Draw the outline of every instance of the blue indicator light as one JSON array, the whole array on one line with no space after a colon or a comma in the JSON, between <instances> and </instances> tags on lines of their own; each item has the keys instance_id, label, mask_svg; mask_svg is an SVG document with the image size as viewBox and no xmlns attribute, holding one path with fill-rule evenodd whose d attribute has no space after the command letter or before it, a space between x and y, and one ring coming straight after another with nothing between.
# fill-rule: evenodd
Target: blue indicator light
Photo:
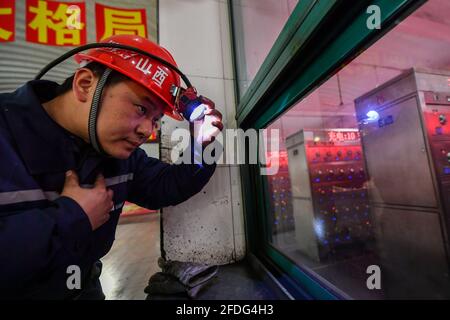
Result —
<instances>
[{"instance_id":1,"label":"blue indicator light","mask_svg":"<svg viewBox=\"0 0 450 320\"><path fill-rule=\"evenodd\" d=\"M450 167L444 167L444 174L446 175L450 174Z\"/></svg>"},{"instance_id":2,"label":"blue indicator light","mask_svg":"<svg viewBox=\"0 0 450 320\"><path fill-rule=\"evenodd\" d=\"M371 110L366 113L367 118L365 119L370 122L371 122L375 121L379 119L379 114L378 112L374 110Z\"/></svg>"},{"instance_id":3,"label":"blue indicator light","mask_svg":"<svg viewBox=\"0 0 450 320\"><path fill-rule=\"evenodd\" d=\"M315 178L314 182L315 181L316 182L320 182L320 178Z\"/></svg>"}]
</instances>

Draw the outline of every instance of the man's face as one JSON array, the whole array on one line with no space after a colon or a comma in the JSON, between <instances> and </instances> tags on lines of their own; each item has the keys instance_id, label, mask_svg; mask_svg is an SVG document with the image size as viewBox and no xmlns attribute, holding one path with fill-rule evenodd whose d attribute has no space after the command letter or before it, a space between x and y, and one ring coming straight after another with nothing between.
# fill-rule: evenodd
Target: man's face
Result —
<instances>
[{"instance_id":1,"label":"man's face","mask_svg":"<svg viewBox=\"0 0 450 320\"><path fill-rule=\"evenodd\" d=\"M116 158L123 159L127 159L136 148L147 140L160 119L163 115L163 103L154 95L148 90L139 84L133 81L124 81L105 88L100 110L97 127L99 141L105 152Z\"/></svg>"}]
</instances>

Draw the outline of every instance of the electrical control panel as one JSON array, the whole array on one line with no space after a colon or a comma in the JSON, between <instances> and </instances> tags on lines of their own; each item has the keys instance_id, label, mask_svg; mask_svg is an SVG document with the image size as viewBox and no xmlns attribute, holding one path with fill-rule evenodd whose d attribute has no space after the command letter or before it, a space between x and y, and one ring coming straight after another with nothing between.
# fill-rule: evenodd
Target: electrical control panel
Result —
<instances>
[{"instance_id":1,"label":"electrical control panel","mask_svg":"<svg viewBox=\"0 0 450 320\"><path fill-rule=\"evenodd\" d=\"M297 243L303 254L317 261L322 261L332 258L338 258L349 253L349 250L355 254L362 249L372 235L372 230L368 200L367 185L367 176L365 168L359 133L357 129L328 129L324 130L302 130L286 139L286 144L288 151L290 180L292 185L293 208Z\"/></svg>"},{"instance_id":2,"label":"electrical control panel","mask_svg":"<svg viewBox=\"0 0 450 320\"><path fill-rule=\"evenodd\" d=\"M426 127L427 135L430 146L436 177L442 200L442 206L444 211L441 216L442 220L448 230L450 226L450 92L432 92L428 91L424 93L424 97L426 108L423 113L424 120Z\"/></svg>"},{"instance_id":3,"label":"electrical control panel","mask_svg":"<svg viewBox=\"0 0 450 320\"><path fill-rule=\"evenodd\" d=\"M374 235L380 259L380 266L390 280L386 293L394 297L450 297L450 290L448 256L448 233L450 222L450 72L420 69L411 69L390 80L384 84L356 99L355 106L367 168L371 179L368 192L375 230ZM414 283L414 290L409 289ZM411 296L415 293L421 296Z\"/></svg>"},{"instance_id":4,"label":"electrical control panel","mask_svg":"<svg viewBox=\"0 0 450 320\"><path fill-rule=\"evenodd\" d=\"M429 141L437 179L440 185L443 189L450 184L450 89L449 92L425 92L423 97L425 102L426 108L423 113L424 120L426 127L427 136ZM449 218L447 214L447 219Z\"/></svg>"},{"instance_id":5,"label":"electrical control panel","mask_svg":"<svg viewBox=\"0 0 450 320\"><path fill-rule=\"evenodd\" d=\"M272 215L272 234L275 235L282 233L288 232L293 230L294 226L292 206L292 201L291 186L289 177L288 166L287 152L282 150L276 153L268 153L268 159L274 159L274 157L278 157L279 171L274 175L268 176L268 188L271 199L270 203L272 207L271 209Z\"/></svg>"}]
</instances>

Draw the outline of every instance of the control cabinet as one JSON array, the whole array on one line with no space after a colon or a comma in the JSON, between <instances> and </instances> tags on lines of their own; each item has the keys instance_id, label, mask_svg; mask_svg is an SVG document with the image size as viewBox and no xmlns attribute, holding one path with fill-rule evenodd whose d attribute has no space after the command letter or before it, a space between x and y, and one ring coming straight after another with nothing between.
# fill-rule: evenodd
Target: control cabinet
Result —
<instances>
[{"instance_id":1,"label":"control cabinet","mask_svg":"<svg viewBox=\"0 0 450 320\"><path fill-rule=\"evenodd\" d=\"M286 138L286 145L288 152L289 167L297 247L302 254L315 261L325 261L330 258L338 258L346 254L361 251L370 239L372 231L366 183L367 179L359 133L357 129L329 129L325 130L302 130Z\"/></svg>"},{"instance_id":2,"label":"control cabinet","mask_svg":"<svg viewBox=\"0 0 450 320\"><path fill-rule=\"evenodd\" d=\"M292 231L294 227L292 207L292 200L291 187L289 178L288 165L287 152L283 150L276 153L272 153L268 152L268 158L272 159L276 156L278 156L279 169L276 175L268 175L268 184L269 194L271 197L271 212L273 213L272 218L272 235L277 235Z\"/></svg>"},{"instance_id":3,"label":"control cabinet","mask_svg":"<svg viewBox=\"0 0 450 320\"><path fill-rule=\"evenodd\" d=\"M375 236L381 262L381 269L391 283L386 288L388 294L395 297L450 297L450 284L448 280L449 267L447 259L450 195L450 73L426 70L411 69L355 100L355 106L368 173L370 177L369 190L369 199L373 219Z\"/></svg>"}]
</instances>

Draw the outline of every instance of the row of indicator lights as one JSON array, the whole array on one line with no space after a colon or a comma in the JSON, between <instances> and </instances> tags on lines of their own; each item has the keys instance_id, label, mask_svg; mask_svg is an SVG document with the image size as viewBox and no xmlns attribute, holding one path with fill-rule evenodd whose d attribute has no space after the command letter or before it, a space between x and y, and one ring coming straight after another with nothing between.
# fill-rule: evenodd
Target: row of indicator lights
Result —
<instances>
[{"instance_id":1,"label":"row of indicator lights","mask_svg":"<svg viewBox=\"0 0 450 320\"><path fill-rule=\"evenodd\" d=\"M347 220L352 219L352 221L357 223L351 224L347 224L343 227L351 231L353 231L364 227L365 228L370 226L371 224L367 217L361 217L357 215L353 215L353 217L350 216L340 217L339 220ZM321 225L326 227L324 231L330 232L328 231L333 230L331 229L337 230L337 228L342 228L343 226L339 226L334 224L333 222L333 225L326 224L327 220L330 224L331 221L335 221L339 218L333 215L331 219L324 219L322 216Z\"/></svg>"},{"instance_id":2,"label":"row of indicator lights","mask_svg":"<svg viewBox=\"0 0 450 320\"><path fill-rule=\"evenodd\" d=\"M271 178L270 183L273 187L278 186L288 186L290 183L290 181L288 177L281 176L281 177L274 176L272 177Z\"/></svg>"},{"instance_id":3,"label":"row of indicator lights","mask_svg":"<svg viewBox=\"0 0 450 320\"><path fill-rule=\"evenodd\" d=\"M284 176L272 176L271 179L272 177L272 181L281 183L285 183L289 181L287 180L289 180L287 176L286 177Z\"/></svg>"},{"instance_id":4,"label":"row of indicator lights","mask_svg":"<svg viewBox=\"0 0 450 320\"><path fill-rule=\"evenodd\" d=\"M347 207L340 207L340 209L338 209L335 205L331 206L329 210L320 210L319 212L322 214L328 214L329 212L330 211L335 213L344 212L348 212L352 209L354 209L358 211L361 209L362 210L366 210L370 207L369 206L368 204L357 204L353 205L353 208Z\"/></svg>"},{"instance_id":5,"label":"row of indicator lights","mask_svg":"<svg viewBox=\"0 0 450 320\"><path fill-rule=\"evenodd\" d=\"M274 215L275 218L273 222L274 225L278 225L281 223L286 226L287 225L294 225L295 223L295 221L292 215L293 214L286 214L286 213L283 209L282 212L275 212Z\"/></svg>"},{"instance_id":6,"label":"row of indicator lights","mask_svg":"<svg viewBox=\"0 0 450 320\"><path fill-rule=\"evenodd\" d=\"M367 229L367 226L370 226L370 222L366 220L364 224L349 226L351 227L337 227L327 228L327 230L324 230L324 236L327 238L338 233L344 233L344 232L348 234L352 233L356 233L358 231Z\"/></svg>"},{"instance_id":7,"label":"row of indicator lights","mask_svg":"<svg viewBox=\"0 0 450 320\"><path fill-rule=\"evenodd\" d=\"M352 239L351 235L345 235L345 236L338 237L340 236L336 236L333 238L331 238L331 236L321 240L321 242L323 245L327 245L333 243L335 244L347 241L351 241ZM358 228L362 231L364 229L361 227Z\"/></svg>"},{"instance_id":8,"label":"row of indicator lights","mask_svg":"<svg viewBox=\"0 0 450 320\"><path fill-rule=\"evenodd\" d=\"M339 150L333 158L333 152L327 151L325 154L324 161L338 161L342 160L346 161L353 160L361 160L361 152L359 151L356 152L356 156L352 158L353 151L349 150L346 153L347 157L343 157L343 152ZM314 164L320 161L321 154L320 152L316 152L315 154L315 158L311 160Z\"/></svg>"},{"instance_id":9,"label":"row of indicator lights","mask_svg":"<svg viewBox=\"0 0 450 320\"><path fill-rule=\"evenodd\" d=\"M336 154L337 156L341 157L343 153L342 150L338 150ZM353 153L353 151L351 150L349 150L345 153L349 156L351 156ZM328 151L326 153L327 158L328 157L332 156L332 152ZM321 155L321 153L320 152L316 152L315 155L316 157L320 157ZM360 151L356 151L357 156L358 155L361 155Z\"/></svg>"},{"instance_id":10,"label":"row of indicator lights","mask_svg":"<svg viewBox=\"0 0 450 320\"><path fill-rule=\"evenodd\" d=\"M271 179L270 183L272 192L271 191L273 200L277 200L280 198L284 199L290 196L291 194L289 182L289 180L287 176L272 176Z\"/></svg>"},{"instance_id":11,"label":"row of indicator lights","mask_svg":"<svg viewBox=\"0 0 450 320\"><path fill-rule=\"evenodd\" d=\"M358 212L349 212L345 214L339 214L339 219L343 220L341 219L347 220L352 219L355 221L366 218L369 216L369 212L368 211L364 211L362 214ZM337 212L333 212L335 213L330 212L326 212L328 213L321 215L324 217L330 217L329 219L333 221L337 221L338 218L334 215L339 213ZM366 224L370 224L367 220L366 223Z\"/></svg>"},{"instance_id":12,"label":"row of indicator lights","mask_svg":"<svg viewBox=\"0 0 450 320\"><path fill-rule=\"evenodd\" d=\"M319 170L316 173L316 177L312 180L317 183L325 181L330 181L334 180L333 177L335 177L335 172L333 169L329 169L325 171ZM364 178L364 169L360 168L358 172L359 174L355 175L355 169L351 168L348 170L348 174L347 178L348 180L352 180L355 178ZM345 170L341 168L341 169L336 170L337 175L335 179L340 180L344 180ZM321 176L323 175L327 175L322 180Z\"/></svg>"},{"instance_id":13,"label":"row of indicator lights","mask_svg":"<svg viewBox=\"0 0 450 320\"><path fill-rule=\"evenodd\" d=\"M292 192L289 189L289 178L286 176L280 175L282 176L272 176L270 181L272 192L273 203L275 212L274 213L274 219L273 223L276 227L281 224L295 224L292 215L287 211L288 205L287 201Z\"/></svg>"},{"instance_id":14,"label":"row of indicator lights","mask_svg":"<svg viewBox=\"0 0 450 320\"><path fill-rule=\"evenodd\" d=\"M334 242L335 243L340 243L341 241L342 240L338 237L337 237L333 240L335 241L330 241L326 239L325 239L321 241L323 245L327 245ZM351 241L352 240L350 236L351 235L346 235L348 236L345 236L344 240L349 241Z\"/></svg>"},{"instance_id":15,"label":"row of indicator lights","mask_svg":"<svg viewBox=\"0 0 450 320\"><path fill-rule=\"evenodd\" d=\"M363 191L363 192L367 190L367 188L361 188L356 186L347 188L343 191L336 190L335 191L334 186L326 186L322 184L319 184L318 187L314 188L313 191L314 194L323 194L334 195L344 197L347 195L349 196L353 193L357 192L358 191Z\"/></svg>"},{"instance_id":16,"label":"row of indicator lights","mask_svg":"<svg viewBox=\"0 0 450 320\"><path fill-rule=\"evenodd\" d=\"M369 217L369 212L368 210L362 211L358 211L348 210L348 211L344 209L345 210L328 211L322 210L322 213L318 216L329 218L334 221L336 221L336 215L343 219L347 219L351 218L357 220L365 217L365 218Z\"/></svg>"},{"instance_id":17,"label":"row of indicator lights","mask_svg":"<svg viewBox=\"0 0 450 320\"><path fill-rule=\"evenodd\" d=\"M278 179L281 180L285 180L283 179L287 178L287 174L286 176L284 175L279 176L276 175L272 176L273 181L274 180Z\"/></svg>"},{"instance_id":18,"label":"row of indicator lights","mask_svg":"<svg viewBox=\"0 0 450 320\"><path fill-rule=\"evenodd\" d=\"M341 233L341 234L345 232L347 234L355 234L361 231L370 229L371 225L370 221L366 220L365 220L363 224L354 225L347 227L335 227L327 228L327 230L324 230L324 238L329 238L336 235L337 234Z\"/></svg>"},{"instance_id":19,"label":"row of indicator lights","mask_svg":"<svg viewBox=\"0 0 450 320\"><path fill-rule=\"evenodd\" d=\"M367 194L363 192L359 193L353 193L351 194L351 198L358 198L362 199L367 197ZM323 203L327 201L331 201L340 199L339 198L338 196L334 196L327 199L325 199L321 197L319 199L319 203ZM340 196L341 201L347 198L344 196Z\"/></svg>"},{"instance_id":20,"label":"row of indicator lights","mask_svg":"<svg viewBox=\"0 0 450 320\"><path fill-rule=\"evenodd\" d=\"M330 209L329 211L325 210L320 211L321 215L327 217L327 216L331 216L331 221L336 221L337 219L335 215L335 214L339 214L340 217L347 220L351 218L356 219L362 218L361 217L361 215L367 218L369 215L368 209L363 212L357 212L363 207L355 206L353 209L357 210L355 211L351 211L350 212L351 208L345 207L341 208L341 210L334 208ZM286 210L286 206L281 206L281 210L284 218L288 218L287 214L283 214ZM366 204L366 210L368 207ZM278 217L278 215L275 216Z\"/></svg>"},{"instance_id":21,"label":"row of indicator lights","mask_svg":"<svg viewBox=\"0 0 450 320\"><path fill-rule=\"evenodd\" d=\"M294 224L295 222L292 216L283 215L280 217L279 215L275 215L275 218L273 222L276 226L277 225L281 223L286 223L286 222Z\"/></svg>"},{"instance_id":22,"label":"row of indicator lights","mask_svg":"<svg viewBox=\"0 0 450 320\"><path fill-rule=\"evenodd\" d=\"M274 206L276 207L281 206L286 206L288 205L287 202L282 200L283 201L277 202L279 201L274 202Z\"/></svg>"},{"instance_id":23,"label":"row of indicator lights","mask_svg":"<svg viewBox=\"0 0 450 320\"><path fill-rule=\"evenodd\" d=\"M285 189L282 189L281 192L277 192L279 191L276 189L273 190L272 198L274 199L278 199L278 197L281 198L285 198L291 195L291 192L289 191L286 192Z\"/></svg>"},{"instance_id":24,"label":"row of indicator lights","mask_svg":"<svg viewBox=\"0 0 450 320\"><path fill-rule=\"evenodd\" d=\"M313 191L315 195L323 195L331 197L335 197L337 199L343 199L352 197L353 198L358 197L356 196L361 195L364 197L366 196L366 192L365 191L363 191L367 189L354 188L349 190L353 190L353 192L348 190L342 192L336 191L331 188L319 187ZM358 192L358 190L360 190L363 192Z\"/></svg>"}]
</instances>

